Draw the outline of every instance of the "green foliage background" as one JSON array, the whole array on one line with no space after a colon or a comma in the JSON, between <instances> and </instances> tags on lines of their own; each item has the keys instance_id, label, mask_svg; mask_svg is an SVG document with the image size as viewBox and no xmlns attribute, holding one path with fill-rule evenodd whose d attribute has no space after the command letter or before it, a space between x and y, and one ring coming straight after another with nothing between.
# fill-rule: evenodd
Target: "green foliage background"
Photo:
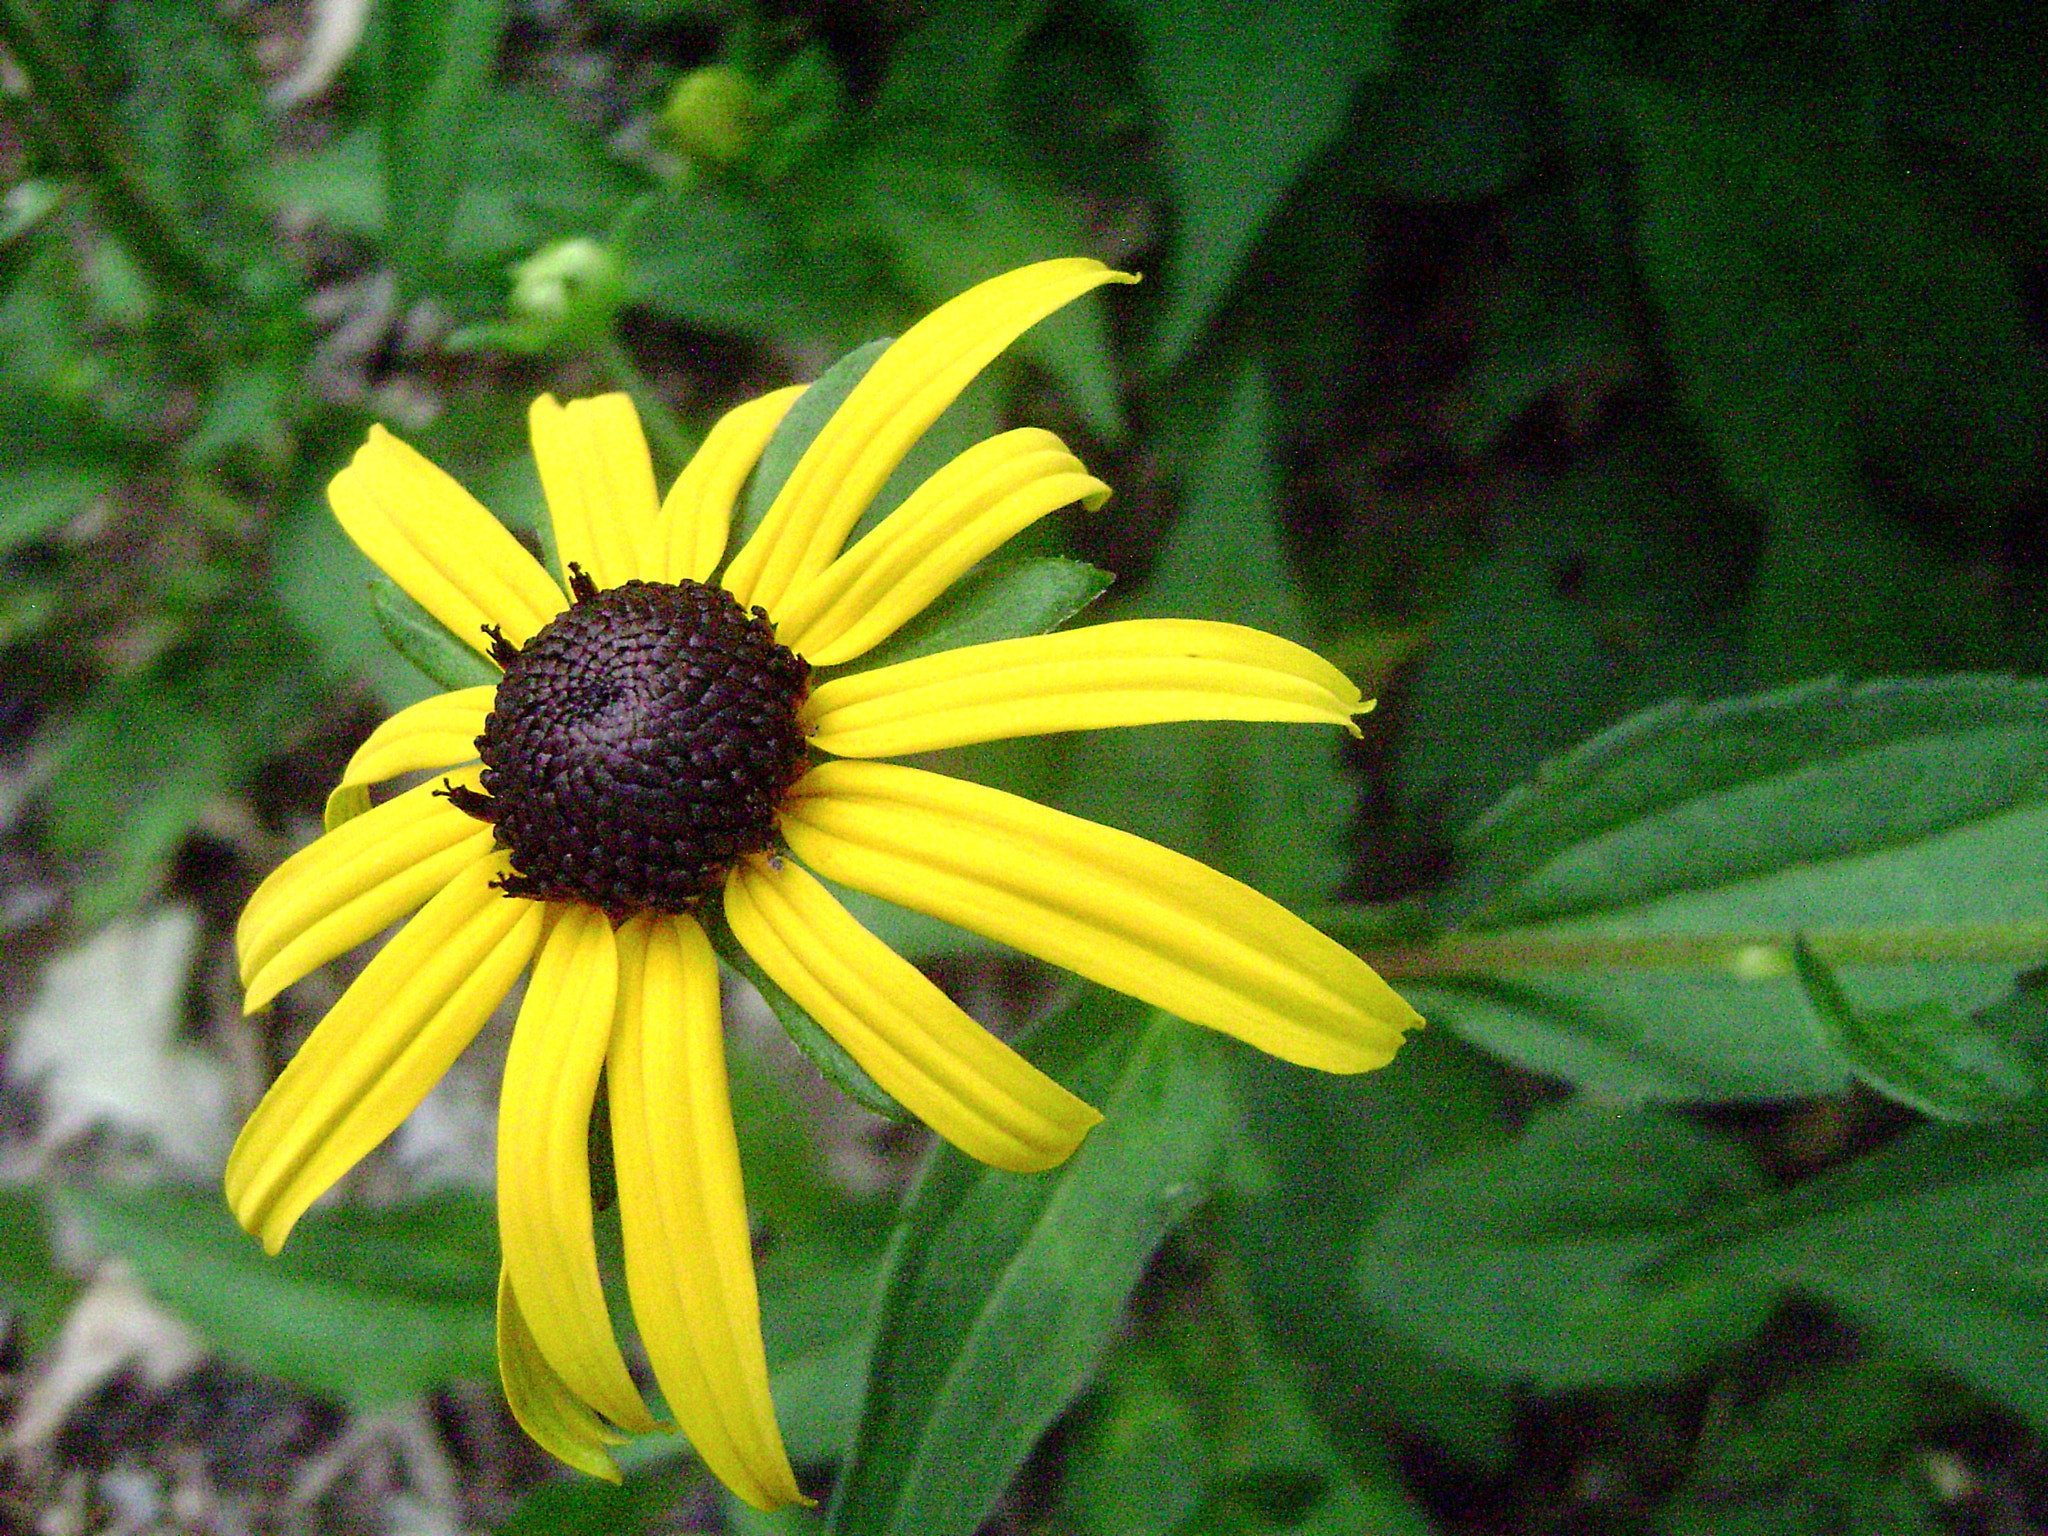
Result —
<instances>
[{"instance_id":1,"label":"green foliage background","mask_svg":"<svg viewBox=\"0 0 2048 1536\"><path fill-rule=\"evenodd\" d=\"M1026 1049L1110 1117L1067 1168L1026 1180L935 1150L898 1210L854 1200L829 1178L774 1074L734 1061L779 1405L822 1512L774 1522L730 1506L731 1529L966 1536L1001 1505L1016 1530L1087 1535L1496 1529L1905 1533L1953 1522L1958 1494L1927 1470L1968 1432L2035 1458L2048 1424L2048 1112L2041 1097L2048 946L2047 480L2048 122L2043 23L2020 4L1021 0L815 8L618 0L544 17L496 0L381 0L328 88L280 108L256 69L262 17L170 0L0 0L0 40L19 67L0 240L0 636L10 747L42 784L16 840L63 877L73 933L190 888L195 834L230 805L284 817L293 765L433 686L435 637L412 635L325 513L323 485L374 418L392 418L522 532L542 530L522 413L538 390L630 389L669 475L722 407L886 333L980 279L1038 257L1094 252L1147 278L1048 321L938 423L884 499L1009 419L1057 426L1120 496L984 573L942 618L975 634L1052 622L1119 578L1094 613L1195 615L1252 623L1318 645L1383 693L1362 752L1292 727L1171 727L964 751L951 767L1174 844L1308 911L1396 978L1433 1027L1376 1076L1325 1080L1092 993L1047 1017ZM359 1407L490 1374L489 1210L457 1197L315 1217L278 1264L260 1258L205 1190L9 1189L0 1292L39 1339L66 1304L44 1217L54 1199L240 1365ZM506 1531L639 1529L694 1486L674 1448L650 1443L624 1490L543 1487ZM1606 1492L1567 1482L1541 1427L1584 1456L1593 1422L1622 1426ZM864 907L876 929L922 960L980 955L965 936Z\"/></svg>"}]
</instances>

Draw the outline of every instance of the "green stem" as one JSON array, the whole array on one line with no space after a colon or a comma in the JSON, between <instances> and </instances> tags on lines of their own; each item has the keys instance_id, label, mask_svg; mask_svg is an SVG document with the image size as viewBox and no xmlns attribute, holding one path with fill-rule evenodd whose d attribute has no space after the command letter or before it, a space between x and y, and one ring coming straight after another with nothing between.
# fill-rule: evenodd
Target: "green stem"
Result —
<instances>
[{"instance_id":1,"label":"green stem","mask_svg":"<svg viewBox=\"0 0 2048 1536\"><path fill-rule=\"evenodd\" d=\"M2004 924L1907 926L1738 931L1662 937L1557 937L1509 934L1445 939L1437 943L1362 949L1365 956L1388 980L1432 980L1538 971L1637 970L1670 971L1715 971L1753 980L1793 975L1792 945L1799 938L1830 964L1895 964L1919 962L2026 962L2048 956L2048 922L2017 922Z\"/></svg>"},{"instance_id":2,"label":"green stem","mask_svg":"<svg viewBox=\"0 0 2048 1536\"><path fill-rule=\"evenodd\" d=\"M36 138L49 146L61 164L90 185L107 220L140 261L192 307L224 314L241 308L240 296L208 249L147 183L120 130L100 109L91 88L65 45L27 0L0 0L0 39L22 69L44 111Z\"/></svg>"},{"instance_id":3,"label":"green stem","mask_svg":"<svg viewBox=\"0 0 2048 1536\"><path fill-rule=\"evenodd\" d=\"M593 344L598 361L615 385L631 397L640 415L657 457L665 462L659 466L664 472L659 478L665 482L679 472L694 454L696 444L681 422L641 372L616 333L608 327Z\"/></svg>"}]
</instances>

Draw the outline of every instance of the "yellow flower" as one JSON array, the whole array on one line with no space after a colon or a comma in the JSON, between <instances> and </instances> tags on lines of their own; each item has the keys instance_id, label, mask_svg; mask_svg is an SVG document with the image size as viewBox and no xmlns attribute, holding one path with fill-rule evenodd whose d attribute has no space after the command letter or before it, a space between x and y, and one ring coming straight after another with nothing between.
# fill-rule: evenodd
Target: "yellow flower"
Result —
<instances>
[{"instance_id":1,"label":"yellow flower","mask_svg":"<svg viewBox=\"0 0 2048 1536\"><path fill-rule=\"evenodd\" d=\"M719 574L735 498L799 388L768 395L724 416L665 497L659 497L637 416L623 395L533 406L531 430L567 591L449 477L378 427L329 492L349 536L431 615L503 668L501 682L431 698L387 720L355 754L329 804L328 833L277 869L251 899L236 936L251 1011L318 966L408 917L308 1039L242 1130L225 1179L236 1217L274 1253L309 1205L401 1123L532 964L505 1067L499 1127L500 1366L512 1410L536 1441L577 1468L616 1477L606 1445L657 1427L626 1369L605 1308L594 1247L586 1136L600 1076L607 1089L631 1307L664 1398L706 1465L760 1508L800 1501L770 1402L720 1027L717 960L696 913L720 905L738 943L886 1090L959 1149L1005 1170L1038 1171L1068 1158L1100 1115L978 1025L855 920L812 873L958 924L1303 1065L1349 1073L1384 1065L1418 1017L1359 959L1265 897L1173 851L968 782L874 759L1029 733L1189 719L1351 722L1365 705L1349 680L1311 652L1258 631L1216 623L1137 620L961 648L809 684L809 669L857 661L1022 527L1076 500L1099 507L1109 493L1049 432L1007 431L948 463L848 549L848 532L910 447L971 378L1032 323L1119 274L1077 258L1019 269L945 304L882 354L803 453L757 530ZM371 807L369 785L422 770L438 777Z\"/></svg>"}]
</instances>

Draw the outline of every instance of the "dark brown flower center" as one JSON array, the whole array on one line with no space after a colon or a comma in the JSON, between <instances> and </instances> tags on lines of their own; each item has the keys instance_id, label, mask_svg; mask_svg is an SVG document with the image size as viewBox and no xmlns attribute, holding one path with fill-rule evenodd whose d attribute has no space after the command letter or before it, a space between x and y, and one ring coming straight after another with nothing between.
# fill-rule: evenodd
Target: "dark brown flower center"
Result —
<instances>
[{"instance_id":1,"label":"dark brown flower center","mask_svg":"<svg viewBox=\"0 0 2048 1536\"><path fill-rule=\"evenodd\" d=\"M477 746L484 763L481 793L454 786L446 792L460 809L491 824L514 869L499 883L514 897L587 902L619 920L637 911L690 912L715 888L736 859L774 844L779 803L806 766L805 734L797 716L807 692L809 664L778 642L764 610L745 611L724 589L692 581L670 584L633 581L599 592L580 570L572 570L573 604L519 649L494 634L494 654L506 670Z\"/></svg>"}]
</instances>

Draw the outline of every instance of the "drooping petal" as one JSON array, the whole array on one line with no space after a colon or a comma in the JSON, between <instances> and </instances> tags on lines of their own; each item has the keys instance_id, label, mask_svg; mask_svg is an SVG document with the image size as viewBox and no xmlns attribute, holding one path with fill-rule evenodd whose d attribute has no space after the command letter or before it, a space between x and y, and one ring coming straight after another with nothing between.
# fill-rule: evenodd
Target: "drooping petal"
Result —
<instances>
[{"instance_id":1,"label":"drooping petal","mask_svg":"<svg viewBox=\"0 0 2048 1536\"><path fill-rule=\"evenodd\" d=\"M836 556L855 522L918 438L981 370L1031 325L1101 283L1137 281L1087 258L1069 258L1023 267L981 284L924 317L885 351L854 388L798 462L755 533L735 557L723 580L742 605L764 605L772 615L794 582L821 570Z\"/></svg>"},{"instance_id":2,"label":"drooping petal","mask_svg":"<svg viewBox=\"0 0 2048 1536\"><path fill-rule=\"evenodd\" d=\"M507 897L490 883L508 868L501 855L485 855L460 872L376 955L305 1042L245 1124L227 1164L226 1195L239 1222L275 1254L305 1208L397 1127L453 1062L512 986L532 955L541 928L541 905Z\"/></svg>"},{"instance_id":3,"label":"drooping petal","mask_svg":"<svg viewBox=\"0 0 2048 1536\"><path fill-rule=\"evenodd\" d=\"M1266 632L1230 624L1183 620L1131 620L969 646L832 679L815 689L804 708L814 748L840 756L885 757L1026 735L1182 720L1263 720L1334 723L1358 734L1352 718L1369 707L1354 684L1315 653Z\"/></svg>"},{"instance_id":4,"label":"drooping petal","mask_svg":"<svg viewBox=\"0 0 2048 1536\"><path fill-rule=\"evenodd\" d=\"M280 990L416 909L455 875L484 856L491 844L491 832L438 794L444 780L418 786L340 826L293 855L267 877L246 906L237 926L237 946L247 1012L264 1007ZM445 781L474 788L481 771L473 767L446 774Z\"/></svg>"},{"instance_id":5,"label":"drooping petal","mask_svg":"<svg viewBox=\"0 0 2048 1536\"><path fill-rule=\"evenodd\" d=\"M660 535L647 548L648 579L674 583L684 580L708 581L725 552L735 500L778 425L805 387L793 385L742 404L721 417L670 489L660 511Z\"/></svg>"},{"instance_id":6,"label":"drooping petal","mask_svg":"<svg viewBox=\"0 0 2048 1536\"><path fill-rule=\"evenodd\" d=\"M620 1355L603 1295L594 1242L588 1159L589 1121L616 1011L617 962L612 927L602 912L576 904L557 905L516 1022L505 1066L499 1113L498 1210L506 1270L539 1351L570 1391L624 1429L643 1433L655 1427Z\"/></svg>"},{"instance_id":7,"label":"drooping petal","mask_svg":"<svg viewBox=\"0 0 2048 1536\"><path fill-rule=\"evenodd\" d=\"M915 968L863 928L817 880L791 862L755 858L736 866L726 886L726 914L736 937L771 977L815 1018L882 1087L950 1143L983 1162L1012 1171L1031 1172L1055 1166L1069 1157L1101 1115L966 1015Z\"/></svg>"},{"instance_id":8,"label":"drooping petal","mask_svg":"<svg viewBox=\"0 0 2048 1536\"><path fill-rule=\"evenodd\" d=\"M482 626L496 624L512 644L521 646L568 604L560 588L500 523L442 470L379 425L372 425L365 444L329 485L329 500L339 522L359 548L408 594L455 635L487 656L490 648Z\"/></svg>"},{"instance_id":9,"label":"drooping petal","mask_svg":"<svg viewBox=\"0 0 2048 1536\"><path fill-rule=\"evenodd\" d=\"M497 1308L497 1350L502 1386L515 1420L531 1439L563 1462L590 1475L615 1483L622 1481L619 1469L605 1448L627 1438L606 1424L574 1395L546 1361L520 1309L508 1272L501 1268Z\"/></svg>"},{"instance_id":10,"label":"drooping petal","mask_svg":"<svg viewBox=\"0 0 2048 1536\"><path fill-rule=\"evenodd\" d=\"M627 1276L635 1319L663 1394L701 1459L721 1481L757 1508L771 1509L803 1500L787 1459L770 1396L738 1149L729 1106L716 957L701 930L688 918L648 913L620 927L618 1015L606 1071Z\"/></svg>"},{"instance_id":11,"label":"drooping petal","mask_svg":"<svg viewBox=\"0 0 2048 1536\"><path fill-rule=\"evenodd\" d=\"M897 765L844 761L820 764L800 781L781 811L784 836L797 855L828 878L986 935L1290 1061L1338 1073L1384 1066L1419 1016L1361 960L1273 901L1191 859L1142 839L970 783Z\"/></svg>"},{"instance_id":12,"label":"drooping petal","mask_svg":"<svg viewBox=\"0 0 2048 1536\"><path fill-rule=\"evenodd\" d=\"M444 768L473 759L477 754L476 737L481 733L495 694L495 686L487 685L437 695L402 710L381 723L352 756L338 785L327 798L324 821L328 832L371 809L368 787L406 773Z\"/></svg>"},{"instance_id":13,"label":"drooping petal","mask_svg":"<svg viewBox=\"0 0 2048 1536\"><path fill-rule=\"evenodd\" d=\"M1025 527L1059 508L1079 501L1097 509L1110 494L1107 485L1091 476L1054 434L1036 429L1018 429L981 442L937 471L857 543L814 576L796 582L775 612L779 639L818 666L838 665L865 653L930 604L970 567Z\"/></svg>"},{"instance_id":14,"label":"drooping petal","mask_svg":"<svg viewBox=\"0 0 2048 1536\"><path fill-rule=\"evenodd\" d=\"M643 566L657 536L657 490L650 456L637 412L628 395L614 393L561 404L546 393L534 401L529 414L531 439L565 577L571 564L582 568L600 588L609 588L646 573Z\"/></svg>"}]
</instances>

